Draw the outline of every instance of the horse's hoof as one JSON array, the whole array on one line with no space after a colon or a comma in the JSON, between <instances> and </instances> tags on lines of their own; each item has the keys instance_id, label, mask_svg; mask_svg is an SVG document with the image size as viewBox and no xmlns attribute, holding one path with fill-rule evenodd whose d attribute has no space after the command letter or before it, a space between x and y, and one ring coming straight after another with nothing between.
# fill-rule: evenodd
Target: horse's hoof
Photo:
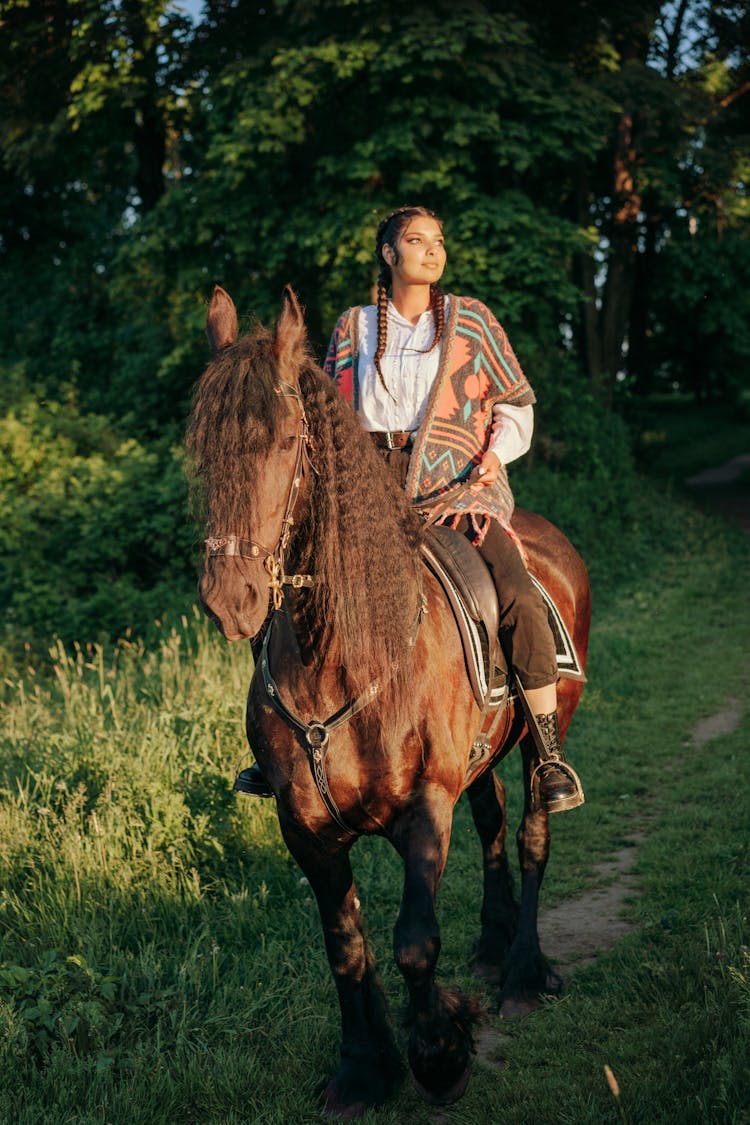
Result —
<instances>
[{"instance_id":1,"label":"horse's hoof","mask_svg":"<svg viewBox=\"0 0 750 1125\"><path fill-rule=\"evenodd\" d=\"M500 1017L507 1020L519 1018L526 1016L537 1010L541 1007L541 1001L538 997L528 998L520 998L508 997L501 1001L500 1008Z\"/></svg>"},{"instance_id":2,"label":"horse's hoof","mask_svg":"<svg viewBox=\"0 0 750 1125\"><path fill-rule=\"evenodd\" d=\"M456 1083L449 1090L439 1091L432 1091L422 1086L412 1073L412 1082L415 1089L422 1099L429 1104L439 1106L444 1106L452 1104L459 1100L465 1092L470 1079L472 1067L470 1062Z\"/></svg>"},{"instance_id":3,"label":"horse's hoof","mask_svg":"<svg viewBox=\"0 0 750 1125\"><path fill-rule=\"evenodd\" d=\"M368 1107L362 1100L347 1104L340 1099L335 1088L335 1082L331 1081L325 1089L321 1098L324 1112L327 1116L339 1120L355 1120L361 1118L367 1111Z\"/></svg>"},{"instance_id":4,"label":"horse's hoof","mask_svg":"<svg viewBox=\"0 0 750 1125\"><path fill-rule=\"evenodd\" d=\"M500 986L502 983L502 966L477 959L473 961L472 969L475 976L492 986Z\"/></svg>"}]
</instances>

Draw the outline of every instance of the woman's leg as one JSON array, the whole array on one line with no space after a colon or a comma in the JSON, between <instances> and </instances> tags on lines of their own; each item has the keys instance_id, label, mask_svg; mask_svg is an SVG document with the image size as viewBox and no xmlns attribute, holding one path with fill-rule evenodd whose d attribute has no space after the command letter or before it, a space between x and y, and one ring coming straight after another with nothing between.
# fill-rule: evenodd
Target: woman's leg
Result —
<instances>
[{"instance_id":1,"label":"woman's leg","mask_svg":"<svg viewBox=\"0 0 750 1125\"><path fill-rule=\"evenodd\" d=\"M540 593L530 578L517 547L498 523L493 521L479 550L490 571L497 591L500 609L500 640L509 662L522 686L546 750L546 758L542 759L536 772L540 801L549 813L582 805L584 798L579 779L565 761L557 718L557 661L554 641L549 625L547 610ZM458 528L472 540L476 533L463 518Z\"/></svg>"}]
</instances>

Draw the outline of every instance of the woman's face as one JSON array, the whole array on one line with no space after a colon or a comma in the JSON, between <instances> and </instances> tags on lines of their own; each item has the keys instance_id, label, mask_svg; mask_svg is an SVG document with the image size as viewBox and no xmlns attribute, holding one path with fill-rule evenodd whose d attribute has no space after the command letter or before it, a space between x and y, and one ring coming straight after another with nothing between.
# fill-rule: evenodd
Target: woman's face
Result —
<instances>
[{"instance_id":1,"label":"woman's face","mask_svg":"<svg viewBox=\"0 0 750 1125\"><path fill-rule=\"evenodd\" d=\"M415 216L397 240L395 248L385 243L383 250L383 254L391 269L393 283L397 285L426 284L436 283L441 277L445 267L447 255L441 226L436 220L429 217Z\"/></svg>"}]
</instances>

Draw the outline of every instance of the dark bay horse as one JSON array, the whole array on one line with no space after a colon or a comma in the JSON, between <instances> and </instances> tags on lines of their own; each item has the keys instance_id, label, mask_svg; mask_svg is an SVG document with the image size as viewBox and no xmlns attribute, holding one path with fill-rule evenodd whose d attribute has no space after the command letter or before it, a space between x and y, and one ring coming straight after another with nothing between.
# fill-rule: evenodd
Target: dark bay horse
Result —
<instances>
[{"instance_id":1,"label":"dark bay horse","mask_svg":"<svg viewBox=\"0 0 750 1125\"><path fill-rule=\"evenodd\" d=\"M205 504L208 540L200 593L204 607L228 640L253 638L257 664L247 702L247 738L275 794L281 832L317 897L329 962L342 1008L341 1062L322 1095L329 1114L353 1119L388 1098L402 1070L371 952L363 931L348 853L359 835L385 835L404 861L403 895L394 933L394 956L408 989L411 1024L408 1057L415 1086L426 1099L441 1105L459 1098L468 1082L478 1004L434 981L441 940L433 904L448 853L454 807L465 788L483 853L484 887L476 968L499 984L505 1011L562 986L539 948L536 905L550 846L547 816L530 798L530 778L538 757L520 711L510 704L489 762L466 786L467 763L481 715L469 685L458 628L441 588L420 559L423 525L343 397L308 355L302 313L288 289L274 335L261 329L239 339L236 310L229 296L217 286L209 305L207 329L214 357L196 387L187 440L195 478ZM528 552L531 567L558 603L581 661L585 663L590 615L589 581L581 559L563 535L540 517L519 511L512 522ZM504 789L491 767L520 740L524 768L526 803L517 838L521 869L520 905L514 898L507 855ZM564 737L580 695L581 682L563 679L559 686L559 720Z\"/></svg>"}]
</instances>

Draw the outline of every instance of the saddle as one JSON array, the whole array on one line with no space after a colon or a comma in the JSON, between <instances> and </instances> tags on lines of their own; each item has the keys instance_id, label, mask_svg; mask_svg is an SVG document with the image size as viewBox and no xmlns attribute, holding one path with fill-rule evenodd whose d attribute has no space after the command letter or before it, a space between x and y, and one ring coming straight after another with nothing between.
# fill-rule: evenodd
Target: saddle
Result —
<instances>
[{"instance_id":1,"label":"saddle","mask_svg":"<svg viewBox=\"0 0 750 1125\"><path fill-rule=\"evenodd\" d=\"M494 680L500 679L498 705L503 693L508 670L499 642L499 610L496 590L489 571L480 554L462 534L452 529L438 525L429 527L422 550L426 563L441 585L450 603L462 640L468 675L477 704L484 708Z\"/></svg>"},{"instance_id":2,"label":"saddle","mask_svg":"<svg viewBox=\"0 0 750 1125\"><path fill-rule=\"evenodd\" d=\"M427 566L439 581L451 606L461 637L467 671L475 699L482 712L479 731L473 743L467 771L467 781L490 754L495 732L512 697L508 690L509 668L499 640L499 609L495 587L489 571L480 554L463 534L441 525L433 525L428 530L422 551ZM559 677L585 680L585 675L567 627L558 608L543 584L534 575L528 574L540 592L547 609L549 624L555 643Z\"/></svg>"},{"instance_id":3,"label":"saddle","mask_svg":"<svg viewBox=\"0 0 750 1125\"><path fill-rule=\"evenodd\" d=\"M439 581L448 599L461 636L466 666L475 699L482 712L478 730L471 747L465 780L466 785L491 755L501 721L508 716L508 668L499 641L499 609L496 590L488 569L479 553L461 533L440 525L433 525L428 530L422 549L426 564Z\"/></svg>"}]
</instances>

